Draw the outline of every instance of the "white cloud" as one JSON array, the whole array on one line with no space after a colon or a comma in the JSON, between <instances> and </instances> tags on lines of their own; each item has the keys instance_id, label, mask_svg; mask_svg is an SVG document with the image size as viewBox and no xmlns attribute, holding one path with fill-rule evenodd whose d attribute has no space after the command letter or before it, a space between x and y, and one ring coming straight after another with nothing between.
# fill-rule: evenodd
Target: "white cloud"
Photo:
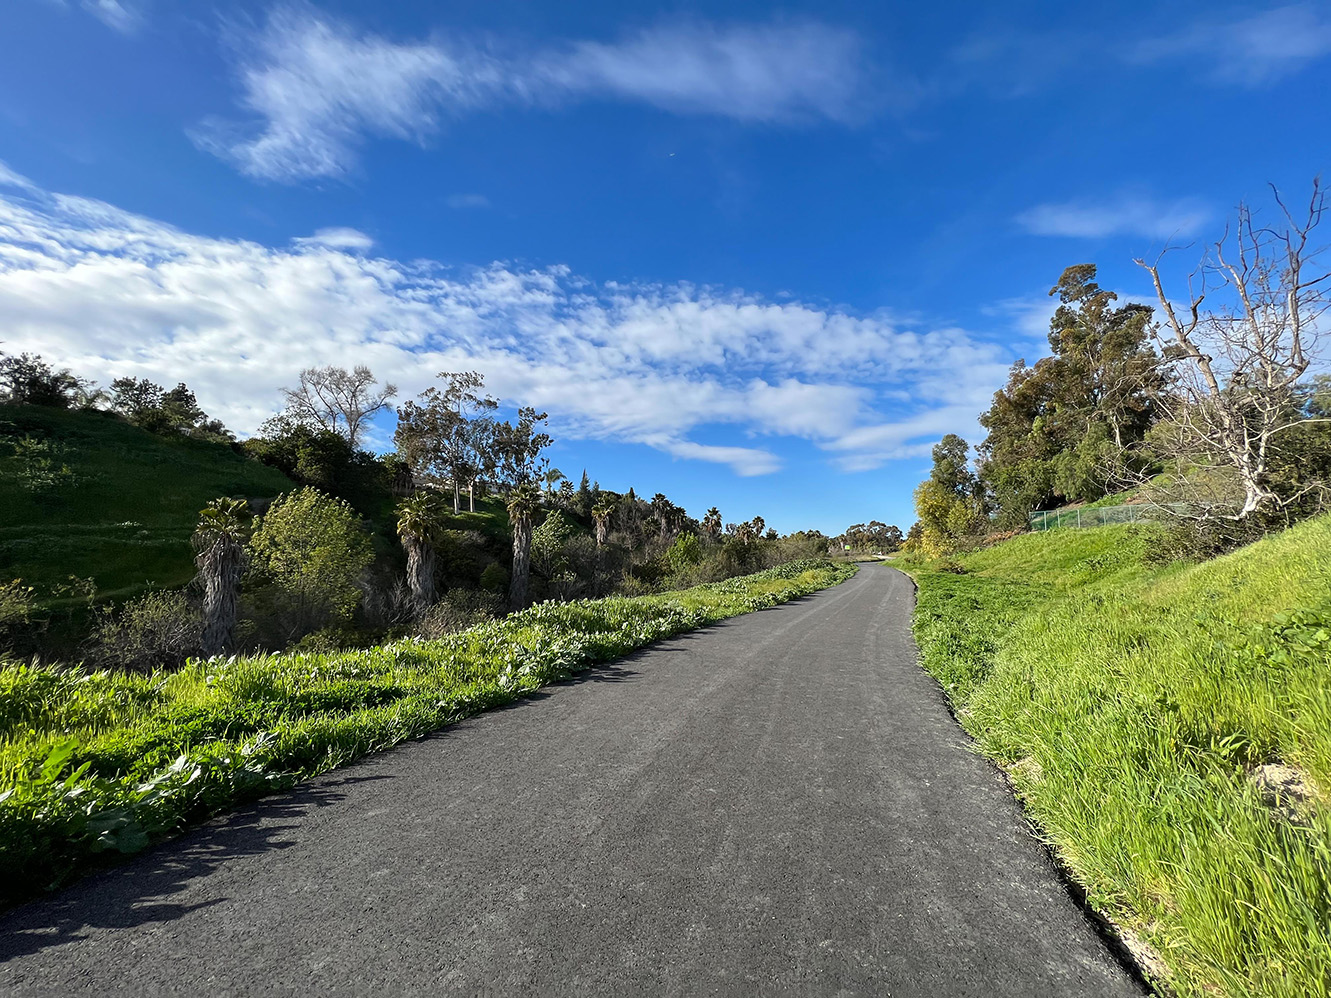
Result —
<instances>
[{"instance_id":1,"label":"white cloud","mask_svg":"<svg viewBox=\"0 0 1331 998\"><path fill-rule=\"evenodd\" d=\"M137 7L122 0L82 0L82 7L109 27L124 34L131 34L140 27L142 20L142 13Z\"/></svg>"},{"instance_id":2,"label":"white cloud","mask_svg":"<svg viewBox=\"0 0 1331 998\"><path fill-rule=\"evenodd\" d=\"M744 475L768 474L781 460L761 439L799 438L829 450L845 468L866 468L928 448L941 430L966 430L1006 375L1007 357L954 328L924 332L902 327L884 315L858 316L787 300L778 304L741 292L685 285L591 284L562 268L522 269L499 263L459 272L420 260L409 264L370 255L370 239L352 229L323 230L286 248L197 236L97 201L29 190L0 194L0 313L6 317L5 349L37 351L103 383L123 374L191 384L207 409L241 432L251 432L280 404L280 389L307 365L364 363L412 396L430 384L438 370L480 370L497 396L550 410L557 435L641 443L682 459L721 463Z\"/></svg>"},{"instance_id":3,"label":"white cloud","mask_svg":"<svg viewBox=\"0 0 1331 998\"><path fill-rule=\"evenodd\" d=\"M484 194L456 194L448 196L445 202L450 209L462 209L485 208L490 206L489 200Z\"/></svg>"},{"instance_id":4,"label":"white cloud","mask_svg":"<svg viewBox=\"0 0 1331 998\"><path fill-rule=\"evenodd\" d=\"M5 186L30 190L35 189L35 185L27 178L12 170L4 161L0 161L0 186Z\"/></svg>"},{"instance_id":5,"label":"white cloud","mask_svg":"<svg viewBox=\"0 0 1331 998\"><path fill-rule=\"evenodd\" d=\"M1205 74L1215 81L1246 86L1261 86L1297 72L1313 61L1331 55L1331 20L1324 5L1294 4L1268 10L1243 18L1227 20L1211 15L1180 32L1143 41L1126 51L1132 61L1156 63L1168 60L1187 59L1205 62Z\"/></svg>"},{"instance_id":6,"label":"white cloud","mask_svg":"<svg viewBox=\"0 0 1331 998\"><path fill-rule=\"evenodd\" d=\"M1088 200L1040 204L1018 215L1016 220L1028 231L1037 235L1083 238L1101 238L1124 235L1163 240L1192 235L1212 218L1213 213L1199 202L1189 199L1166 202L1138 195L1122 195L1112 200Z\"/></svg>"},{"instance_id":7,"label":"white cloud","mask_svg":"<svg viewBox=\"0 0 1331 998\"><path fill-rule=\"evenodd\" d=\"M297 245L308 246L315 246L352 251L367 251L373 247L374 241L371 237L351 227L329 227L319 229L311 236L297 238L293 240Z\"/></svg>"},{"instance_id":8,"label":"white cloud","mask_svg":"<svg viewBox=\"0 0 1331 998\"><path fill-rule=\"evenodd\" d=\"M545 107L594 98L641 101L673 112L714 114L746 121L851 120L862 112L866 94L864 61L854 34L815 23L720 27L702 24L660 27L614 43L578 42L541 51L498 55L478 44L457 39L401 42L359 32L300 3L275 9L262 32L237 41L242 107L254 116L246 123L210 118L191 133L198 145L228 160L249 176L285 181L344 175L353 167L359 146L371 137L424 142L450 118L483 107L515 103Z\"/></svg>"},{"instance_id":9,"label":"white cloud","mask_svg":"<svg viewBox=\"0 0 1331 998\"><path fill-rule=\"evenodd\" d=\"M861 112L863 59L857 39L851 32L814 23L741 25L722 28L705 24L667 26L643 32L614 43L583 42L538 62L534 78L555 90L636 99L675 112L717 114L742 120L779 121L803 118L824 118L837 121L853 120Z\"/></svg>"}]
</instances>

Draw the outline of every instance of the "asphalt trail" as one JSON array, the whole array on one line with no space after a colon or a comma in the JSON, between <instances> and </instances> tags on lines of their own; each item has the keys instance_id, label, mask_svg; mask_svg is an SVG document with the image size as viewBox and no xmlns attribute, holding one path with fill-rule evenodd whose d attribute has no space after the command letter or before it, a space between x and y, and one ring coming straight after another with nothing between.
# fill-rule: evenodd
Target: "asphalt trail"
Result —
<instances>
[{"instance_id":1,"label":"asphalt trail","mask_svg":"<svg viewBox=\"0 0 1331 998\"><path fill-rule=\"evenodd\" d=\"M919 670L909 629L913 590L906 576L873 566L838 588L658 644L616 664L263 801L0 919L0 993L7 995L563 995L1114 996L1142 994L1067 895L995 770L970 750L933 681Z\"/></svg>"}]
</instances>

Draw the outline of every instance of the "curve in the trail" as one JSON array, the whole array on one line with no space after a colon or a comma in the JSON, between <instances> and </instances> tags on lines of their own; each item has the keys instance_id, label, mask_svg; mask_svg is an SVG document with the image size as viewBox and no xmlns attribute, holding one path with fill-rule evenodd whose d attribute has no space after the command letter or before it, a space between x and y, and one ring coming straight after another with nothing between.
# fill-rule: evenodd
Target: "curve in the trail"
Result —
<instances>
[{"instance_id":1,"label":"curve in the trail","mask_svg":"<svg viewBox=\"0 0 1331 998\"><path fill-rule=\"evenodd\" d=\"M1141 993L1067 895L995 769L972 751L932 680L918 669L909 626L913 595L910 580L889 568L872 567L835 589L667 641L573 681L329 775L198 829L119 867L0 917L0 991L7 995L653 995L1123 996Z\"/></svg>"}]
</instances>

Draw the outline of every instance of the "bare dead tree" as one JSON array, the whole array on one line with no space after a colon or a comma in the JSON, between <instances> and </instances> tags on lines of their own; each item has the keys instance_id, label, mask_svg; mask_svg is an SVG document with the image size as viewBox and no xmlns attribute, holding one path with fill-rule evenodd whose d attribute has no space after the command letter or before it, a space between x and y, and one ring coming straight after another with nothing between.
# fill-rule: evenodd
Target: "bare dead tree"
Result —
<instances>
[{"instance_id":1,"label":"bare dead tree","mask_svg":"<svg viewBox=\"0 0 1331 998\"><path fill-rule=\"evenodd\" d=\"M1299 384L1316 357L1321 319L1328 307L1328 271L1319 261L1321 248L1311 242L1326 209L1326 192L1317 178L1306 210L1296 216L1272 187L1280 217L1274 226L1261 225L1249 205L1240 203L1235 224L1211 247L1189 279L1187 304L1179 305L1167 294L1159 268L1163 253L1152 263L1134 261L1151 275L1165 320L1152 327L1173 387L1162 401L1166 414L1165 447L1190 470L1175 483L1200 483L1204 492L1226 477L1236 481L1243 498L1227 506L1198 504L1199 514L1238 520L1291 503L1322 483L1305 483L1301 489L1277 491L1271 483L1272 461L1278 457L1282 433L1311 420L1300 401ZM1196 499L1179 494L1169 499ZM1208 299L1218 303L1202 309Z\"/></svg>"},{"instance_id":2,"label":"bare dead tree","mask_svg":"<svg viewBox=\"0 0 1331 998\"><path fill-rule=\"evenodd\" d=\"M397 394L397 386L387 383L381 386L368 367L359 364L351 371L332 366L305 369L300 372L298 387L283 390L287 405L287 415L299 424L326 428L343 435L354 449L359 443L365 420L388 406L388 400Z\"/></svg>"}]
</instances>

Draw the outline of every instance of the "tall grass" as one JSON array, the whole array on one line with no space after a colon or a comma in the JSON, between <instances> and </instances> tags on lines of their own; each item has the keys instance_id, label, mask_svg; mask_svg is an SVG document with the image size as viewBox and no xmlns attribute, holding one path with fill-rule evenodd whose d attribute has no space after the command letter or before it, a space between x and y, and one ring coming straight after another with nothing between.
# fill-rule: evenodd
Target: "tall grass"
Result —
<instances>
[{"instance_id":1,"label":"tall grass","mask_svg":"<svg viewBox=\"0 0 1331 998\"><path fill-rule=\"evenodd\" d=\"M545 604L433 641L403 641L360 652L296 654L193 661L180 671L147 675L96 673L12 664L0 667L0 905L42 890L59 884L103 854L131 853L212 813L424 733L665 637L788 600L846 580L854 568L809 560L726 581L656 596Z\"/></svg>"},{"instance_id":2,"label":"tall grass","mask_svg":"<svg viewBox=\"0 0 1331 998\"><path fill-rule=\"evenodd\" d=\"M1157 536L1150 528L1117 527L1027 535L959 559L962 574L913 567L919 590L916 630L925 666L942 681L968 730L1007 768L1031 815L1097 907L1153 945L1169 969L1169 984L1181 995L1282 996L1331 995L1331 770L1331 518L1324 517L1205 564L1152 566L1148 557ZM1271 807L1252 779L1256 768L1277 761L1301 771L1315 795L1291 808Z\"/></svg>"}]
</instances>

